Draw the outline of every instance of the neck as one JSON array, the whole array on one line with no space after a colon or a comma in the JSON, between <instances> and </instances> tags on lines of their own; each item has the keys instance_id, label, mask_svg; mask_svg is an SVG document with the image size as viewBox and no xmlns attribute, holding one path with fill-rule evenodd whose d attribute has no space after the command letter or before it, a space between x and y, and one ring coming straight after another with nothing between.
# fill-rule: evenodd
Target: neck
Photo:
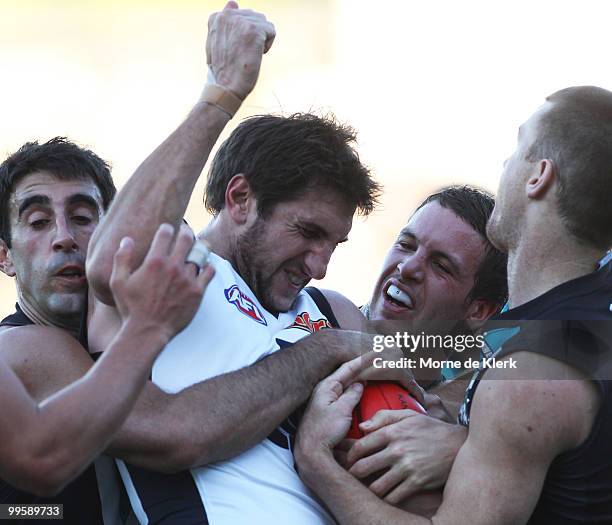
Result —
<instances>
[{"instance_id":1,"label":"neck","mask_svg":"<svg viewBox=\"0 0 612 525\"><path fill-rule=\"evenodd\" d=\"M536 298L559 285L592 272L596 269L597 263L602 255L602 251L576 242L565 233L557 237L526 239L521 241L517 247L509 252L508 263L509 304L511 308L515 308Z\"/></svg>"},{"instance_id":2,"label":"neck","mask_svg":"<svg viewBox=\"0 0 612 525\"><path fill-rule=\"evenodd\" d=\"M231 258L230 237L223 227L221 216L218 215L211 220L211 222L198 234L198 238L205 239L208 243L212 251L219 256L233 263Z\"/></svg>"},{"instance_id":3,"label":"neck","mask_svg":"<svg viewBox=\"0 0 612 525\"><path fill-rule=\"evenodd\" d=\"M52 318L39 310L36 306L28 301L18 289L18 303L21 309L28 318L36 325L55 327L65 330L69 332L76 337L78 336L80 325L80 319L62 319Z\"/></svg>"}]
</instances>

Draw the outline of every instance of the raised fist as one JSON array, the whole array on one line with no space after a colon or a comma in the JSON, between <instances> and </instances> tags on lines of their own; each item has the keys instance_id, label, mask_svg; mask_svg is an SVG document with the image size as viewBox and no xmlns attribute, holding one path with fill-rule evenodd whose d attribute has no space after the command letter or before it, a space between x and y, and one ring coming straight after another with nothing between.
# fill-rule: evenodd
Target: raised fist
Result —
<instances>
[{"instance_id":1,"label":"raised fist","mask_svg":"<svg viewBox=\"0 0 612 525\"><path fill-rule=\"evenodd\" d=\"M275 37L275 26L267 20L265 15L246 9L239 9L237 2L229 1L222 11L213 14L209 17L208 26L208 35L206 45L207 62L214 76L216 84L228 89L243 101L255 86L258 77L263 54L269 50Z\"/></svg>"}]
</instances>

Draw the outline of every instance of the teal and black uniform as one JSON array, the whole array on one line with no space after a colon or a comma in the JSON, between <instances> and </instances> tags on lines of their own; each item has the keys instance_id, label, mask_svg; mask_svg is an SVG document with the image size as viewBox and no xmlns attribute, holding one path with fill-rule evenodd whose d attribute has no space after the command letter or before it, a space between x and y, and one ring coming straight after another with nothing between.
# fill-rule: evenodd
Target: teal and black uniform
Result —
<instances>
[{"instance_id":1,"label":"teal and black uniform","mask_svg":"<svg viewBox=\"0 0 612 525\"><path fill-rule=\"evenodd\" d=\"M597 271L574 280L566 282L529 302L513 309L508 310L489 323L485 340L497 359L518 351L528 351L546 355L575 367L596 383L600 394L601 404L589 437L578 447L557 456L549 468L538 502L528 525L559 525L612 524L612 261L608 261ZM459 415L459 423L469 427L472 398L486 369L480 369L474 376L467 390Z\"/></svg>"}]
</instances>

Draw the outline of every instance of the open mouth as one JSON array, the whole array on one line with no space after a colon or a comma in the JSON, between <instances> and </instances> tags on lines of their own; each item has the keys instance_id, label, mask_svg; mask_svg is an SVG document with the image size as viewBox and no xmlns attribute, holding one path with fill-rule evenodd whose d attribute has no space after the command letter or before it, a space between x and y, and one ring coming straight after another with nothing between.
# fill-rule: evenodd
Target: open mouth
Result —
<instances>
[{"instance_id":1,"label":"open mouth","mask_svg":"<svg viewBox=\"0 0 612 525\"><path fill-rule=\"evenodd\" d=\"M414 305L412 300L409 295L394 284L390 284L385 291L384 295L386 300L396 307L412 309Z\"/></svg>"},{"instance_id":2,"label":"open mouth","mask_svg":"<svg viewBox=\"0 0 612 525\"><path fill-rule=\"evenodd\" d=\"M85 280L85 272L83 268L79 266L66 266L56 273L55 276L71 282L80 282Z\"/></svg>"}]
</instances>

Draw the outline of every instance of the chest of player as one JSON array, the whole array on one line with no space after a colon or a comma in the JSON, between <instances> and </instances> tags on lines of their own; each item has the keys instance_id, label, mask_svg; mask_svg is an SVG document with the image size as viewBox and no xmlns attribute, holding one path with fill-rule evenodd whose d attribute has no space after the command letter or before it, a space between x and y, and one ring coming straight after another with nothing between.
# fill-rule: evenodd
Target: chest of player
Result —
<instances>
[{"instance_id":1,"label":"chest of player","mask_svg":"<svg viewBox=\"0 0 612 525\"><path fill-rule=\"evenodd\" d=\"M292 310L275 316L264 309L250 289L228 262L218 257L212 256L216 274L207 289L201 304L191 323L168 344L153 366L153 381L167 392L175 392L197 382L253 364L286 344L291 343L323 327L321 323L329 325L308 294L301 292ZM280 333L282 337L278 342L276 336Z\"/></svg>"}]
</instances>

